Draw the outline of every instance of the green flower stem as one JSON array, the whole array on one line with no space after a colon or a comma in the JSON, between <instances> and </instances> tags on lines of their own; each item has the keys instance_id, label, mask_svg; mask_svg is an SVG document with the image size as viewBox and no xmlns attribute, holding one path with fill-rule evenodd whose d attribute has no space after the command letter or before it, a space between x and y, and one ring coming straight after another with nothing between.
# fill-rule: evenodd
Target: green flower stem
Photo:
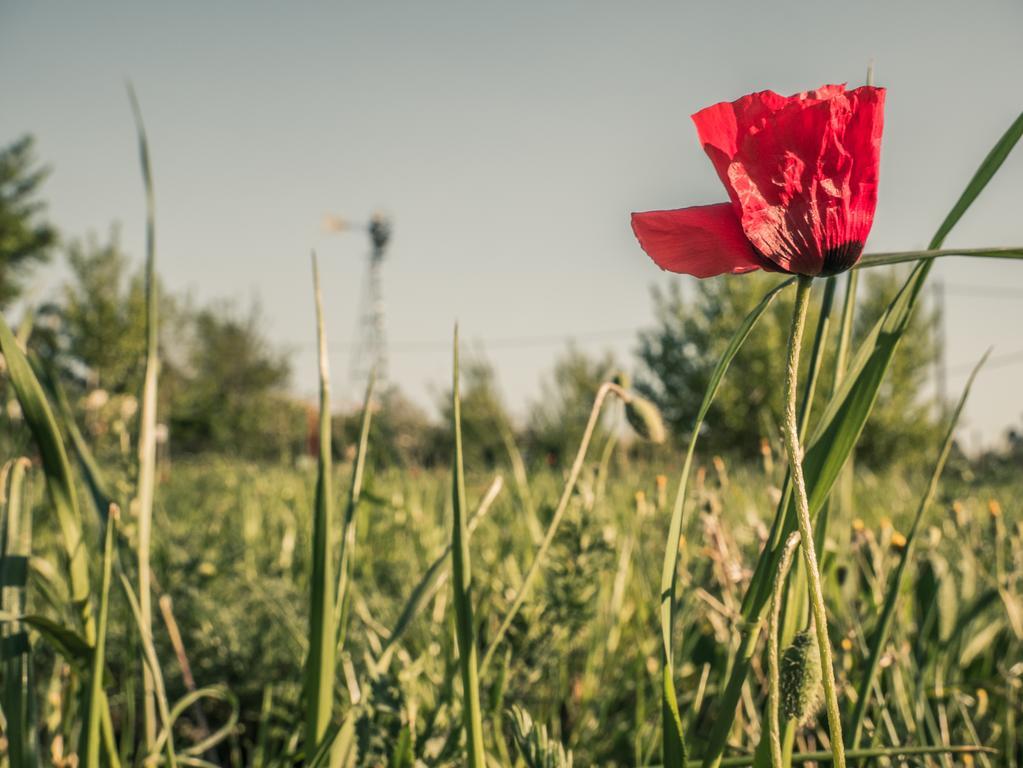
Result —
<instances>
[{"instance_id":1,"label":"green flower stem","mask_svg":"<svg viewBox=\"0 0 1023 768\"><path fill-rule=\"evenodd\" d=\"M772 764L773 768L783 768L784 764L779 718L780 692L779 647L778 629L784 586L795 550L801 539L799 532L793 532L787 540L778 569L772 600L772 608L768 629L768 675L769 679L768 724Z\"/></svg>"},{"instance_id":2,"label":"green flower stem","mask_svg":"<svg viewBox=\"0 0 1023 768\"><path fill-rule=\"evenodd\" d=\"M822 587L816 553L808 499L802 467L802 450L800 445L797 414L797 387L801 342L806 319L812 277L799 276L789 340L785 388L785 410L783 422L784 439L789 461L804 563L810 589L811 605L822 665L822 679L829 724L833 764L839 768L845 768L845 757L837 695Z\"/></svg>"}]
</instances>

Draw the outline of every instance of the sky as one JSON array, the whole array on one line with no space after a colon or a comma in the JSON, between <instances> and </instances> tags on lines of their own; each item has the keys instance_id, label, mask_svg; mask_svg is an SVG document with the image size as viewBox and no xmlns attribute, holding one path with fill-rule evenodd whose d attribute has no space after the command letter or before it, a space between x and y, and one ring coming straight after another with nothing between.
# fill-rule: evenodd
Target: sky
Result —
<instances>
[{"instance_id":1,"label":"sky","mask_svg":"<svg viewBox=\"0 0 1023 768\"><path fill-rule=\"evenodd\" d=\"M786 94L833 82L860 84L872 60L877 84L888 88L879 203L868 252L922 248L993 143L1023 109L1023 4L1014 1L687 3L570 2L154 3L0 1L0 144L30 131L52 173L44 187L51 217L66 237L105 236L114 223L135 262L142 260L144 204L125 80L134 82L148 128L156 189L158 270L170 291L188 293L197 304L233 298L242 309L258 300L268 337L293 351L295 392L311 395L317 381L309 250L320 254L333 377L341 396L355 396L348 380L368 243L362 232L327 234L320 224L327 213L363 222L377 209L394 218L394 236L382 274L392 378L419 403L432 404L449 383L451 330L457 318L467 346L491 360L512 410L521 414L570 338L588 352L611 351L633 366L636 331L652 323L651 287L694 279L659 272L638 248L629 228L629 212L724 201L724 192L697 141L688 115L707 105L767 87ZM976 384L962 430L967 448L991 442L1023 417L1023 264L946 258L931 275L946 286L947 363L953 397L984 348L994 345L993 359ZM1023 245L1023 149L1018 149L947 241L947 246ZM54 294L64 275L57 264L38 273L31 294L41 300Z\"/></svg>"}]
</instances>

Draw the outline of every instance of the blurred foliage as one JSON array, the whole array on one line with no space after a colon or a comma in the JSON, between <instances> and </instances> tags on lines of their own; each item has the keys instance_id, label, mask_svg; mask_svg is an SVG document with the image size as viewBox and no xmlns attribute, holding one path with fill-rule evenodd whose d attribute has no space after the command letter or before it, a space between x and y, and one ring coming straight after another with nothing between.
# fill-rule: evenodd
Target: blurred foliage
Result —
<instances>
[{"instance_id":1,"label":"blurred foliage","mask_svg":"<svg viewBox=\"0 0 1023 768\"><path fill-rule=\"evenodd\" d=\"M915 312L899 349L892 362L857 447L857 457L875 467L887 466L895 463L933 458L928 452L939 442L943 428L936 417L941 414L941 406L933 396L921 396L933 376L940 352L940 342L935 330L943 320L937 308L922 303ZM861 276L860 300L853 336L853 349L870 329L904 282L906 274L904 269L869 270Z\"/></svg>"},{"instance_id":2,"label":"blurred foliage","mask_svg":"<svg viewBox=\"0 0 1023 768\"><path fill-rule=\"evenodd\" d=\"M656 582L663 546L664 513L653 500L657 465L614 465L602 499L583 492L574 499L541 578L508 639L511 664L496 663L482 680L485 701L524 708L547 730L551 746L573 751L577 765L627 766L657 763L658 728ZM264 690L274 690L270 754L282 754L300 694L314 469L296 471L274 464L203 458L178 461L164 478L157 502L158 529L153 554L158 594L169 596L196 684L224 683L238 696L241 715L236 757L220 747L215 764L247 766L259 731ZM934 739L932 713L940 707L951 743L1001 743L1020 683L1020 644L1006 600L1016 607L1023 599L1023 528L1018 513L1018 477L990 487L947 479L920 535L882 674L884 718L875 739ZM356 594L346 652L352 673L339 672L338 693L346 712L352 705L349 674L355 674L361 701L357 735L364 752L358 766L387 765L401 731L411 726L411 750L422 765L459 765L459 724L449 588L438 591L411 624L388 671L371 675L365 667L429 565L445 546L451 475L444 469L416 472L388 469L369 475L358 522L362 552L355 565ZM737 464L724 471L699 463L684 544L686 583L678 614L680 692L695 750L713 712L713 695L696 704L704 674L707 690L714 691L727 675L734 611L750 577L782 466L772 474ZM862 519L831 521L823 569L837 644L836 671L843 689L853 688L865 661L857 643L870 629L900 551L896 542L915 509L925 479L905 472L857 472L856 495ZM534 549L515 495L506 488L474 536L474 588L483 644L502 616ZM137 666L123 600L118 598L108 656L114 707L122 713ZM155 636L172 701L187 692L164 621L157 619ZM43 513L40 482L35 552L42 561L56 556L58 535ZM561 472L540 470L529 476L540 505L551 505L562 487ZM742 752L752 751L760 731L755 717L739 715L733 744ZM514 732L499 709L489 710L490 747L503 732L509 754L516 755ZM51 612L45 575L37 573L29 601L34 611ZM797 748L809 749L827 730L819 717L798 733ZM41 644L36 659L41 686L61 664ZM469 480L469 505L477 504L491 477L476 471ZM749 686L752 706L762 707L766 682L758 665ZM213 701L199 707L213 728L226 714ZM182 715L181 734L195 732L197 707ZM337 468L337 488L348 488L350 465ZM934 692L936 675L944 681L945 694Z\"/></svg>"},{"instance_id":3,"label":"blurred foliage","mask_svg":"<svg viewBox=\"0 0 1023 768\"><path fill-rule=\"evenodd\" d=\"M144 286L141 268L132 272L130 259L121 246L117 229L113 228L104 242L92 236L83 240L72 240L66 247L69 277L62 287L60 303L42 306L32 343L83 389L104 391L110 395L138 395L142 388L145 348L145 307ZM160 328L162 407L166 409L169 395L177 386L182 364L182 348L187 332L188 307L158 285L160 308Z\"/></svg>"},{"instance_id":4,"label":"blurred foliage","mask_svg":"<svg viewBox=\"0 0 1023 768\"><path fill-rule=\"evenodd\" d=\"M552 371L542 383L540 397L531 405L525 428L525 442L530 456L535 460L541 459L550 465L555 466L571 462L584 431L599 387L616 373L616 361L609 351L597 357L591 357L574 346L570 346L556 361ZM604 429L600 429L594 437L598 443L602 442Z\"/></svg>"},{"instance_id":5,"label":"blurred foliage","mask_svg":"<svg viewBox=\"0 0 1023 768\"><path fill-rule=\"evenodd\" d=\"M655 326L641 333L637 352L641 365L636 387L658 404L678 444L686 442L711 374L735 329L780 277L756 272L734 280L687 281L685 294L680 280L673 281L667 289L653 291ZM785 350L792 307L790 290L779 297L738 354L706 417L702 446L710 452L736 454L749 458L759 455L761 438L777 436L782 411ZM816 325L816 297L806 324L810 330Z\"/></svg>"},{"instance_id":6,"label":"blurred foliage","mask_svg":"<svg viewBox=\"0 0 1023 768\"><path fill-rule=\"evenodd\" d=\"M307 409L286 395L291 373L289 355L274 348L262 331L258 307L252 307L247 314L240 314L232 304L222 304L201 310L190 320L193 330L185 375L187 382L172 404L168 420L175 449L191 452L211 450L254 458L287 459L304 449L308 429Z\"/></svg>"},{"instance_id":7,"label":"blurred foliage","mask_svg":"<svg viewBox=\"0 0 1023 768\"><path fill-rule=\"evenodd\" d=\"M676 441L686 440L711 374L735 329L779 277L755 272L740 279L699 281L673 282L667 290L654 290L654 327L641 332L637 352L641 365L636 388L658 403ZM701 444L705 450L751 459L760 454L762 439L776 441L780 428L784 375L784 361L791 311L791 291L784 292L762 318L756 330L737 355L706 418ZM927 450L939 438L938 408L932 397L922 396L939 352L935 329L940 319L937 310L921 306L914 314L905 338L889 370L857 451L858 459L874 467L927 458ZM903 270L878 268L861 276L854 326L853 349L873 325L905 280ZM838 289L832 309L830 330L821 370L832 371L841 312L842 291ZM807 366L818 321L823 280L815 288L807 325L807 340L803 347L803 370ZM826 374L818 384L814 415L824 407L834 383Z\"/></svg>"},{"instance_id":8,"label":"blurred foliage","mask_svg":"<svg viewBox=\"0 0 1023 768\"><path fill-rule=\"evenodd\" d=\"M501 434L512 422L500 393L495 372L491 364L481 355L463 357L460 368L461 419L464 447L464 461L466 466L479 469L493 467L506 459L507 449ZM438 401L441 424L451 424L451 394L449 388ZM451 460L450 430L445 429L442 434L442 449L440 453Z\"/></svg>"},{"instance_id":9,"label":"blurred foliage","mask_svg":"<svg viewBox=\"0 0 1023 768\"><path fill-rule=\"evenodd\" d=\"M217 452L254 459L289 459L305 451L308 434L307 407L289 395L291 369L289 353L276 349L263 332L257 304L243 314L232 303L220 303L196 310L191 303L166 292L158 284L160 307L160 338L161 356L158 415L173 453ZM104 242L94 238L71 242L66 249L70 276L61 289L61 302L42 306L35 317L31 347L60 374L98 453L129 455L142 382L145 341L144 283L141 268L133 270L114 229Z\"/></svg>"},{"instance_id":10,"label":"blurred foliage","mask_svg":"<svg viewBox=\"0 0 1023 768\"><path fill-rule=\"evenodd\" d=\"M410 468L446 465L450 458L446 447L448 442L442 427L433 421L425 411L406 397L397 386L390 386L382 393L374 397L372 427L369 436L368 458L372 465L379 468L387 467ZM335 453L339 458L350 461L354 458L358 443L362 417L361 411L354 410L334 416L333 430Z\"/></svg>"},{"instance_id":11,"label":"blurred foliage","mask_svg":"<svg viewBox=\"0 0 1023 768\"><path fill-rule=\"evenodd\" d=\"M48 174L48 168L37 166L34 154L34 138L28 134L0 149L0 310L22 295L24 288L24 280L30 268L35 264L49 260L53 248L57 241L57 230L44 218L45 206L38 196L41 186Z\"/></svg>"}]
</instances>

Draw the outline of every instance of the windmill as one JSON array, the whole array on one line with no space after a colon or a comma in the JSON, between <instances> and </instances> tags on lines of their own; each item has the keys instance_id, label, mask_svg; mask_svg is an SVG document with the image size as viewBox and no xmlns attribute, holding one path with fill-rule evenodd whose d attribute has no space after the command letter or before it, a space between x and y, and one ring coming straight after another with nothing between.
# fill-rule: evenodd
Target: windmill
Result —
<instances>
[{"instance_id":1,"label":"windmill","mask_svg":"<svg viewBox=\"0 0 1023 768\"><path fill-rule=\"evenodd\" d=\"M386 381L388 363L382 283L382 267L392 230L391 220L377 211L364 227L354 226L339 217L329 216L324 220L324 228L333 232L364 228L370 239L370 251L359 301L356 323L357 335L353 350L350 368L351 383L357 393L366 382L371 372L375 372L378 386Z\"/></svg>"}]
</instances>

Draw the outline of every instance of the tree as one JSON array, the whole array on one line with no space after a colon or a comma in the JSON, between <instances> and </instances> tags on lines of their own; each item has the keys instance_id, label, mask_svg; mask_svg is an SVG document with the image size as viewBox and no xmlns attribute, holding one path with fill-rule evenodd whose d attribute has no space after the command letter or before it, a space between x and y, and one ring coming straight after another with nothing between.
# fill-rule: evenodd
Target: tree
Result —
<instances>
[{"instance_id":1,"label":"tree","mask_svg":"<svg viewBox=\"0 0 1023 768\"><path fill-rule=\"evenodd\" d=\"M531 455L556 463L571 461L582 437L599 387L617 372L613 354L606 352L598 357L590 357L574 346L570 346L556 362L552 374L542 383L541 396L531 407L527 422L527 440Z\"/></svg>"},{"instance_id":2,"label":"tree","mask_svg":"<svg viewBox=\"0 0 1023 768\"><path fill-rule=\"evenodd\" d=\"M481 357L462 356L460 370L460 390L463 455L466 467L475 469L492 467L505 458L507 452L501 430L510 429L510 419L498 390L495 372L489 362ZM440 450L446 458L451 456L451 443L450 426L452 419L451 393L449 389L439 404L444 432L444 439Z\"/></svg>"},{"instance_id":3,"label":"tree","mask_svg":"<svg viewBox=\"0 0 1023 768\"><path fill-rule=\"evenodd\" d=\"M735 278L695 281L691 296L683 294L678 280L666 291L654 291L655 325L640 334L638 355L642 365L637 388L659 405L675 439L686 441L713 370L741 321L780 278L776 275L756 273ZM785 355L791 312L791 291L784 291L763 316L732 363L707 416L700 446L708 452L756 456L762 438L776 437L782 406ZM917 456L934 432L933 405L919 394L938 350L933 332L937 313L918 310L889 370L856 455L872 467ZM875 270L862 279L854 333L854 346L867 333L903 282L897 270ZM838 290L832 314L833 333L827 344L810 425L830 395L841 295ZM824 282L817 281L807 322L807 339L803 346L803 366L808 365Z\"/></svg>"},{"instance_id":4,"label":"tree","mask_svg":"<svg viewBox=\"0 0 1023 768\"><path fill-rule=\"evenodd\" d=\"M97 452L107 454L114 449L123 456L128 454L143 380L145 345L145 299L141 269L132 272L129 259L120 246L116 228L112 228L106 241L93 237L68 243L66 251L70 277L62 286L59 301L41 306L35 311L30 346L60 383L73 405L81 406L80 416ZM160 348L161 360L158 417L164 420L175 393L180 389L182 341L187 338L187 314L179 301L164 292L158 282L157 288L161 309Z\"/></svg>"},{"instance_id":5,"label":"tree","mask_svg":"<svg viewBox=\"0 0 1023 768\"><path fill-rule=\"evenodd\" d=\"M450 448L445 449L449 428L431 422L424 410L410 400L394 385L374 397L375 401L368 441L368 462L377 467L408 468L448 464L450 460ZM354 457L360 435L362 417L361 408L336 416L334 422L335 447L342 458L349 460Z\"/></svg>"},{"instance_id":6,"label":"tree","mask_svg":"<svg viewBox=\"0 0 1023 768\"><path fill-rule=\"evenodd\" d=\"M145 333L145 299L139 275L129 276L127 255L120 249L116 228L105 243L94 238L70 243L67 254L72 279L63 287L63 301L59 310L65 357L79 367L90 388L101 388L113 393L129 393L135 395L141 390L146 342ZM168 302L165 296L160 308Z\"/></svg>"},{"instance_id":7,"label":"tree","mask_svg":"<svg viewBox=\"0 0 1023 768\"><path fill-rule=\"evenodd\" d=\"M658 404L675 440L687 441L712 373L737 326L778 280L777 276L757 273L740 277L692 282L692 298L683 295L679 281L673 281L667 291L654 290L655 327L640 333L638 355L642 366L637 381L637 389ZM782 411L785 350L791 306L790 290L779 297L758 324L733 362L706 419L702 447L709 452L756 456L762 437L777 435ZM813 328L815 317L808 318L808 328Z\"/></svg>"},{"instance_id":8,"label":"tree","mask_svg":"<svg viewBox=\"0 0 1023 768\"><path fill-rule=\"evenodd\" d=\"M37 197L41 185L49 173L48 169L36 165L33 151L34 139L27 135L0 150L0 310L22 295L24 277L32 265L49 259L57 238L57 230L43 217L45 206Z\"/></svg>"},{"instance_id":9,"label":"tree","mask_svg":"<svg viewBox=\"0 0 1023 768\"><path fill-rule=\"evenodd\" d=\"M279 458L300 450L306 435L306 409L285 395L290 380L291 366L288 354L274 349L262 332L258 307L253 307L247 315L239 315L231 304L220 304L203 309L194 315L185 381L171 405L169 421L172 450L194 452L205 450L229 452L249 458Z\"/></svg>"},{"instance_id":10,"label":"tree","mask_svg":"<svg viewBox=\"0 0 1023 768\"><path fill-rule=\"evenodd\" d=\"M43 354L51 358L58 368L86 390L100 389L111 395L140 396L142 386L146 345L144 279L141 266L132 273L129 258L120 246L118 229L112 228L106 242L93 237L72 241L66 249L71 278L63 285L60 304L43 308L40 314L53 316L48 340L45 326L38 327ZM190 315L187 303L166 292L158 280L157 293L160 309L159 345L160 349L160 419L164 417L174 395L180 387L181 372L187 350Z\"/></svg>"},{"instance_id":11,"label":"tree","mask_svg":"<svg viewBox=\"0 0 1023 768\"><path fill-rule=\"evenodd\" d=\"M857 449L857 457L876 468L932 455L940 441L942 428L936 417L938 410L933 399L921 396L941 350L934 330L940 322L940 313L936 308L923 305L917 308L879 391L877 402L866 424ZM854 327L854 340L858 341L867 334L903 284L906 276L905 270L870 270L861 281L863 292Z\"/></svg>"}]
</instances>

